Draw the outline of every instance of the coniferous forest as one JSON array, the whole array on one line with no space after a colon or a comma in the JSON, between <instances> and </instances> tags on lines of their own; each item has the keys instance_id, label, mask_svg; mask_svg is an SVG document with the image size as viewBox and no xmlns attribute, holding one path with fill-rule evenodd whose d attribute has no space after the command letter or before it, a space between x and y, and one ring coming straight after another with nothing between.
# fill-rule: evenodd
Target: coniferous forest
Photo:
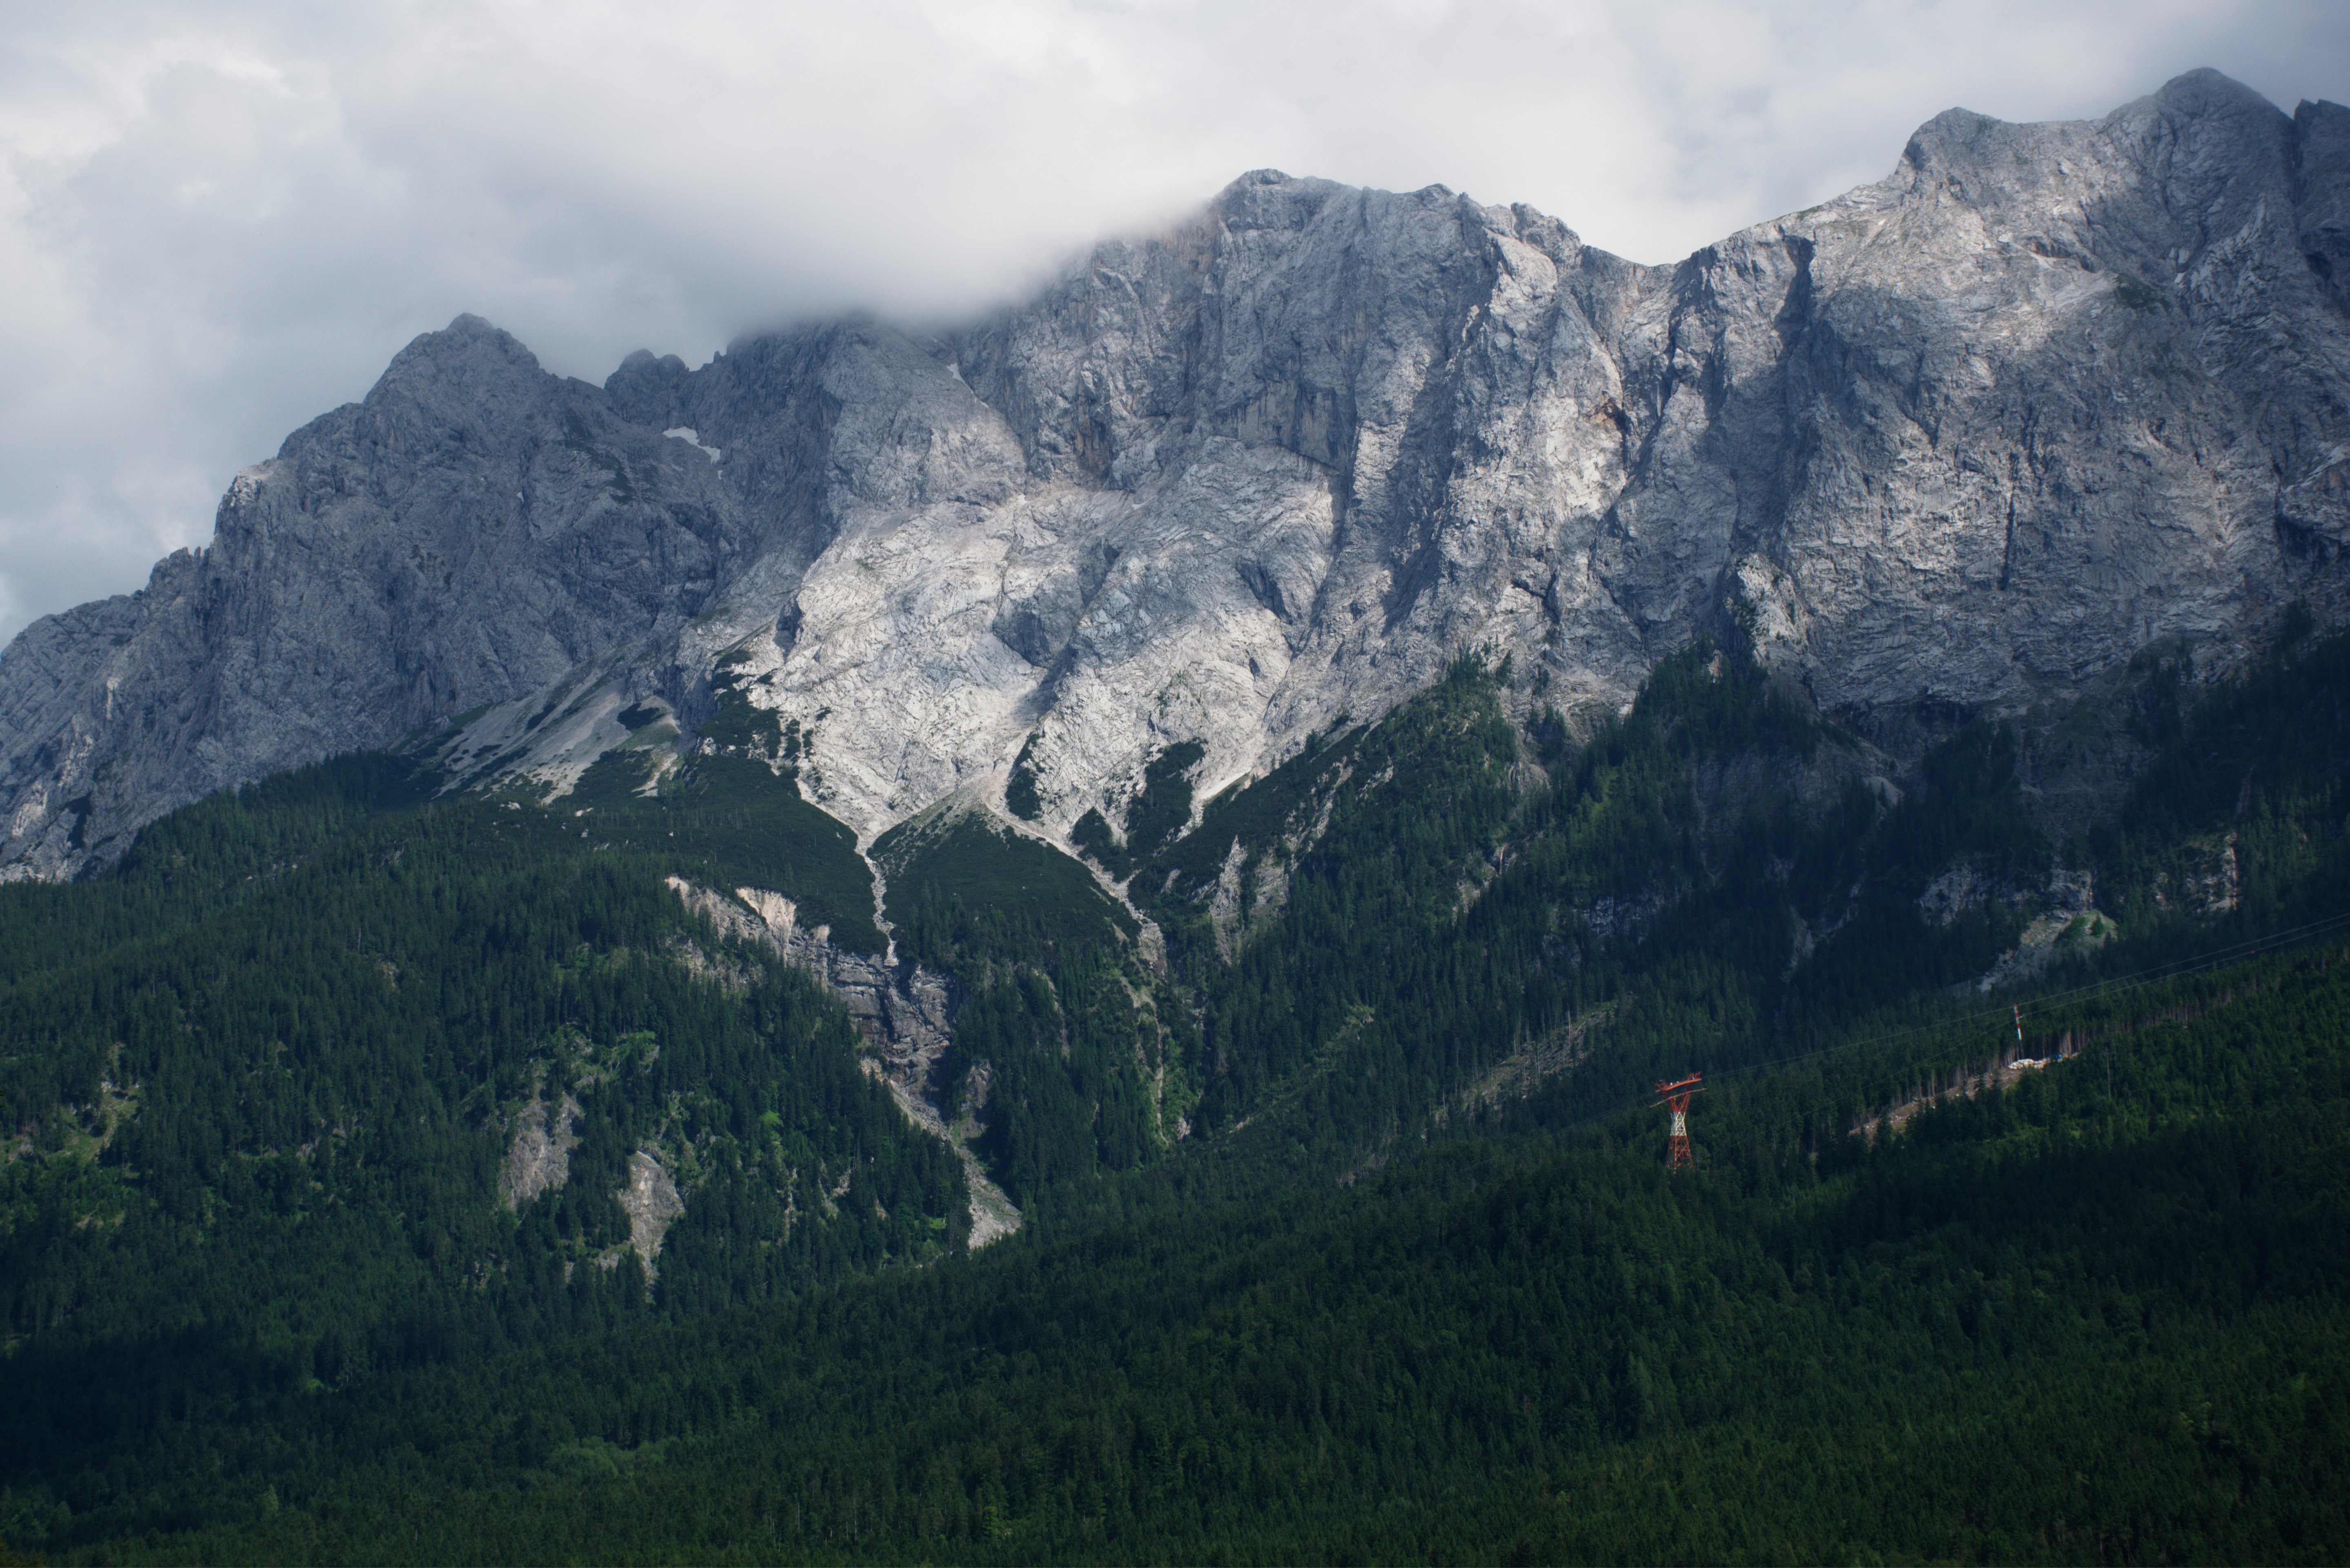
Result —
<instances>
[{"instance_id":1,"label":"coniferous forest","mask_svg":"<svg viewBox=\"0 0 2350 1568\"><path fill-rule=\"evenodd\" d=\"M2350 642L2294 619L2263 659L2214 680L2177 652L2145 658L2109 701L1999 724L1945 714L1906 769L1773 684L1733 639L1668 659L1623 714L1562 714L1476 657L1377 722L1337 725L1272 774L1196 799L1197 747L1162 752L1125 817L1080 822L1081 862L986 814L920 817L875 844L882 904L846 829L801 798L792 742L725 691L700 749L665 776L615 753L568 794L454 793L411 756L353 755L204 801L150 826L121 862L75 885L0 887L1 1562L2340 1561L2350 1554ZM903 1112L841 998L678 889L776 889L841 950L951 978L956 1012L940 1109L1025 1223L975 1250L964 1157ZM1670 1169L1654 1084L1697 1072L1692 1164ZM2077 811L2063 783L2118 754L2135 781Z\"/></svg>"}]
</instances>

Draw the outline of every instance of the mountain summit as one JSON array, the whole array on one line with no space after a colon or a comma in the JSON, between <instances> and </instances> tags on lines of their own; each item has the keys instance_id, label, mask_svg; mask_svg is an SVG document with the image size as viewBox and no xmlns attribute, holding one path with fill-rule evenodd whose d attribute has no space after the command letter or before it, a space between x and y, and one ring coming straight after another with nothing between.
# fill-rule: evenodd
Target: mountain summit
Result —
<instances>
[{"instance_id":1,"label":"mountain summit","mask_svg":"<svg viewBox=\"0 0 2350 1568\"><path fill-rule=\"evenodd\" d=\"M941 337L853 318L741 340L702 369L636 354L601 387L547 374L515 338L470 316L404 348L364 400L322 415L229 486L210 547L163 560L143 590L36 621L0 658L0 878L69 877L161 813L217 789L339 752L429 741L455 776L569 782L615 747L681 747L738 700L799 758L799 787L864 841L950 796L1006 808L1061 841L1179 767L1202 797L1277 763L1342 717L1376 714L1476 647L1511 653L1513 702L1610 711L1698 631L1741 628L1763 663L1826 711L1898 751L1921 712L2006 713L2073 701L2150 645L2185 640L2223 668L2301 600L2331 623L2350 606L2350 112L2307 102L2290 117L2216 72L2195 71L2095 122L2014 125L1953 109L1918 130L1887 179L1652 268L1589 248L1556 219L1431 188L1400 195L1257 171L1168 233L1103 244L1030 302Z\"/></svg>"}]
</instances>

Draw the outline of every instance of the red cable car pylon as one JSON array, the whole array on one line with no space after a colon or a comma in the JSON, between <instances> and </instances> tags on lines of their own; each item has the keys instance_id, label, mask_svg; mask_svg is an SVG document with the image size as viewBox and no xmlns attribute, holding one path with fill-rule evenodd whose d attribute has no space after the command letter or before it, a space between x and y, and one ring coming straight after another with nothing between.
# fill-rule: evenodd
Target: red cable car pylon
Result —
<instances>
[{"instance_id":1,"label":"red cable car pylon","mask_svg":"<svg viewBox=\"0 0 2350 1568\"><path fill-rule=\"evenodd\" d=\"M1670 1110L1670 1131L1669 1140L1669 1167L1676 1170L1692 1165L1691 1145L1688 1135L1686 1116L1690 1096L1702 1090L1700 1073L1692 1073L1682 1080L1657 1083L1656 1093L1661 1096L1658 1104Z\"/></svg>"}]
</instances>

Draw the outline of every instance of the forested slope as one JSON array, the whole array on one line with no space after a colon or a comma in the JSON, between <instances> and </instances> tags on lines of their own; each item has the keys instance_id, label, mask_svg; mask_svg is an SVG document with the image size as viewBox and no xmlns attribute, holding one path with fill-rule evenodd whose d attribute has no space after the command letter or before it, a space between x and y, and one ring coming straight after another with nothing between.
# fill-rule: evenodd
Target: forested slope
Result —
<instances>
[{"instance_id":1,"label":"forested slope","mask_svg":"<svg viewBox=\"0 0 2350 1568\"><path fill-rule=\"evenodd\" d=\"M106 1548L127 1560L702 1559L1673 1560L1880 1555L2045 1560L2338 1558L2350 1364L2339 1293L2350 1230L2342 1115L2350 951L2338 947L2246 967L2081 1015L2128 1027L2110 1095L2101 1058L2079 1054L2018 1089L1929 1112L1885 1146L1804 1138L1810 1086L1766 1079L1706 1106L1700 1170L1664 1172L1653 1120L1634 1114L1581 1135L1448 1141L1350 1189L1150 1210L1009 1243L974 1258L634 1334L571 1335L481 1361L381 1376L335 1397L286 1393L210 1420L159 1423L117 1448L79 1529L166 1532ZM73 1534L61 1508L16 1492L17 1519ZM2193 1028L2158 1021L2186 1001L2205 1004Z\"/></svg>"},{"instance_id":2,"label":"forested slope","mask_svg":"<svg viewBox=\"0 0 2350 1568\"><path fill-rule=\"evenodd\" d=\"M2219 685L2150 659L2121 718L2155 760L2116 811L2058 843L2030 790L2062 727L1960 725L1904 774L1770 683L1739 649L1699 644L1660 668L1629 711L1578 739L1555 714L1513 729L1476 659L1375 725L1341 727L1283 769L1193 809L1181 747L1088 849L1164 945L1058 851L972 814L923 819L877 845L889 907L865 906L836 825L799 801L780 759L707 754L655 794L616 755L576 798L440 799L398 759L354 758L193 807L151 827L117 872L68 888L0 889L0 1054L15 1144L5 1171L0 1538L68 1559L1820 1560L1832 1557L2337 1560L2343 1553L2350 1179L2342 1175L2350 875L2341 788L2350 643L2293 627L2267 660ZM840 1005L763 948L722 940L670 887L777 887L962 986L944 1106L1033 1223L981 1254L963 1250L960 1168L872 1083ZM515 1196L515 1129L577 1106L566 1182ZM1701 1067L1695 1169L1669 1173L1648 1085ZM641 1238L644 1158L680 1193L649 1258Z\"/></svg>"},{"instance_id":3,"label":"forested slope","mask_svg":"<svg viewBox=\"0 0 2350 1568\"><path fill-rule=\"evenodd\" d=\"M10 888L0 901L5 1091L16 1140L5 1167L0 1267L10 1326L9 1374L80 1388L78 1397L22 1404L1 1437L21 1462L41 1456L60 1429L169 1415L270 1386L340 1387L379 1367L478 1353L643 1311L645 1264L658 1268L664 1311L772 1296L842 1269L942 1252L960 1211L961 1172L857 1067L853 1035L837 1004L800 973L750 948L722 948L662 882L667 867L702 860L582 838L574 817L498 800L421 807L405 767L387 758L317 768L189 809L151 827L118 873L91 885ZM648 1257L619 1203L637 1152L648 1149L688 1200ZM536 1116L563 1144L565 1108L577 1114L555 1175L528 1198L500 1188L518 1125Z\"/></svg>"}]
</instances>

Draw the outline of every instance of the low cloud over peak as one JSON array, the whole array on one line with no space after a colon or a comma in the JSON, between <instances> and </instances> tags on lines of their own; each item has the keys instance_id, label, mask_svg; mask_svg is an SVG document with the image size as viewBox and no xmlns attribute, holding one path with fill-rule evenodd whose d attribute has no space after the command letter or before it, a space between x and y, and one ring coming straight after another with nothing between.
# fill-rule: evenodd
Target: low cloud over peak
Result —
<instances>
[{"instance_id":1,"label":"low cloud over peak","mask_svg":"<svg viewBox=\"0 0 2350 1568\"><path fill-rule=\"evenodd\" d=\"M743 329L851 307L944 320L1013 296L1097 235L1153 224L1207 200L1239 171L1266 166L1404 191L1440 182L1490 202L1530 202L1609 250L1656 262L1888 171L1916 125L1952 103L2015 119L2093 116L2205 63L2281 101L2350 94L2350 20L2333 4L2149 5L2118 29L2106 5L1543 5L1525 0L1385 0L1335 21L1327 7L1201 0L882 0L858 6L710 0L656 12L620 4L364 0L329 8L249 0L186 8L100 2L17 17L0 57L0 348L13 370L0 394L0 636L79 599L137 587L156 555L204 539L226 480L314 413L359 396L401 344L470 310L515 333L552 369L599 380L639 346L699 362Z\"/></svg>"}]
</instances>

